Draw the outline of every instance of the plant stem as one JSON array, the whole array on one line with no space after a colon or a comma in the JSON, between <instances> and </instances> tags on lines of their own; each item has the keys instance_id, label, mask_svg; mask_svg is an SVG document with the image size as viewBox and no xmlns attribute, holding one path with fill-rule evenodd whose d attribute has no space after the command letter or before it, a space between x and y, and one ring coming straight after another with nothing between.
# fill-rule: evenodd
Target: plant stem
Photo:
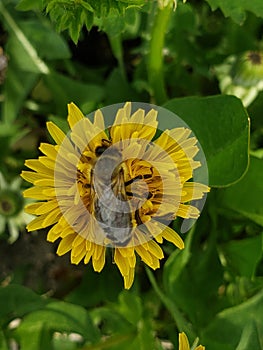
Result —
<instances>
[{"instance_id":1,"label":"plant stem","mask_svg":"<svg viewBox=\"0 0 263 350\"><path fill-rule=\"evenodd\" d=\"M162 302L169 311L175 322L180 332L184 331L187 335L189 337L193 339L197 338L196 337L195 333L193 332L192 328L187 320L186 320L173 301L168 298L161 290L157 284L153 274L151 270L148 268L146 268L146 272L153 288L156 293L159 297Z\"/></svg>"},{"instance_id":2,"label":"plant stem","mask_svg":"<svg viewBox=\"0 0 263 350\"><path fill-rule=\"evenodd\" d=\"M124 62L123 58L123 54L122 39L120 34L114 36L109 34L108 36L109 40L112 50L113 53L116 58L117 59L121 74L124 80L126 80L126 75Z\"/></svg>"},{"instance_id":3,"label":"plant stem","mask_svg":"<svg viewBox=\"0 0 263 350\"><path fill-rule=\"evenodd\" d=\"M167 96L165 88L163 68L163 51L165 36L169 21L170 16L172 9L172 3L163 8L158 7L155 16L152 28L148 60L148 75L150 86L151 87L154 101L157 104L163 104L167 100Z\"/></svg>"}]
</instances>

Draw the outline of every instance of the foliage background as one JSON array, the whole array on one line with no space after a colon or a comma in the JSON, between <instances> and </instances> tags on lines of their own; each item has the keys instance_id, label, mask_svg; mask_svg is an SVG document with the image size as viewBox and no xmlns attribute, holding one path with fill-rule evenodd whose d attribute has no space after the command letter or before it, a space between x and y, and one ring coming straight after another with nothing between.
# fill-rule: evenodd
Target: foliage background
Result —
<instances>
[{"instance_id":1,"label":"foliage background","mask_svg":"<svg viewBox=\"0 0 263 350\"><path fill-rule=\"evenodd\" d=\"M97 108L118 102L131 101L150 102L161 105L175 112L190 126L198 138L206 154L212 190L199 220L185 236L186 248L181 253L168 244L164 247L165 257L162 267L154 273L144 269L143 262L138 266L135 283L131 291L123 291L121 278L109 255L107 265L101 274L94 273L90 266L70 266L68 256L59 259L55 254L56 246L45 241L45 232L29 234L22 230L19 239L10 246L8 242L9 232L7 227L1 235L0 248L1 269L0 274L0 350L17 349L17 343L22 350L55 349L178 349L178 331L185 331L192 343L197 336L208 350L232 350L263 349L263 265L262 258L263 192L262 174L263 170L263 94L260 87L263 77L259 75L255 81L239 86L235 84L234 65L227 63L230 56L236 62L245 51L263 51L263 5L261 0L190 0L185 3L178 1L176 10L174 2L137 0L43 0L31 1L1 0L0 5L0 44L3 49L1 65L0 154L1 173L10 181L20 174L25 159L38 157L38 146L41 141L50 141L45 128L45 121L52 120L66 131L66 104L72 100L87 114ZM241 97L246 108L237 97L226 95L222 85L227 77L229 91ZM238 72L242 79L247 73L242 66Z\"/></svg>"}]
</instances>

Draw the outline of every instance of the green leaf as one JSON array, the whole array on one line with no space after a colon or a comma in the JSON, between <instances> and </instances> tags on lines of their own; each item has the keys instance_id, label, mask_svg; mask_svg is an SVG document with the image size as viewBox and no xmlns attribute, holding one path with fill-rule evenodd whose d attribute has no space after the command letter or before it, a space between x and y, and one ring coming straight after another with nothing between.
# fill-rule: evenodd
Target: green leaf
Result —
<instances>
[{"instance_id":1,"label":"green leaf","mask_svg":"<svg viewBox=\"0 0 263 350\"><path fill-rule=\"evenodd\" d=\"M0 287L0 322L3 324L17 317L21 317L27 313L31 311L39 309L45 306L49 302L29 289L19 285L9 285L5 287Z\"/></svg>"},{"instance_id":2,"label":"green leaf","mask_svg":"<svg viewBox=\"0 0 263 350\"><path fill-rule=\"evenodd\" d=\"M177 249L169 256L165 263L163 271L163 279L165 288L168 289L169 287L170 286L174 284L182 271L190 259L191 255L191 244L193 236L195 230L194 226L188 234L185 240L185 248L181 251Z\"/></svg>"},{"instance_id":3,"label":"green leaf","mask_svg":"<svg viewBox=\"0 0 263 350\"><path fill-rule=\"evenodd\" d=\"M8 68L7 77L4 86L4 94L5 98L2 104L1 109L2 117L6 124L12 124L15 119L16 119L26 97L35 85L39 75L35 73L28 72L24 72L19 69L11 63Z\"/></svg>"},{"instance_id":4,"label":"green leaf","mask_svg":"<svg viewBox=\"0 0 263 350\"><path fill-rule=\"evenodd\" d=\"M213 10L217 10L215 9L220 8L226 17L231 17L236 23L241 24L243 23L246 18L246 11L249 11L255 14L256 16L263 17L263 2L260 0L231 0L233 1L225 0L206 0L210 5L212 9Z\"/></svg>"},{"instance_id":5,"label":"green leaf","mask_svg":"<svg viewBox=\"0 0 263 350\"><path fill-rule=\"evenodd\" d=\"M48 349L50 350L54 350L52 344L52 334L49 329L47 321L43 322L39 320L33 323L29 322L25 319L15 332L16 337L18 338L19 346L20 350L33 350L37 349L40 350L44 350ZM41 318L41 313L40 316Z\"/></svg>"},{"instance_id":6,"label":"green leaf","mask_svg":"<svg viewBox=\"0 0 263 350\"><path fill-rule=\"evenodd\" d=\"M127 80L125 80L120 70L116 68L112 72L109 77L106 83L106 88L107 94L105 104L107 105L115 103L120 103L124 101L136 101L140 99L139 94L132 88L131 84L129 84Z\"/></svg>"},{"instance_id":7,"label":"green leaf","mask_svg":"<svg viewBox=\"0 0 263 350\"><path fill-rule=\"evenodd\" d=\"M66 296L66 301L84 306L89 308L94 307L103 303L104 302L110 302L112 303L118 300L119 291L122 290L123 282L119 273L118 269L113 269L111 264L106 264L104 268L101 272L99 276L92 268L87 267L82 279L80 285Z\"/></svg>"},{"instance_id":8,"label":"green leaf","mask_svg":"<svg viewBox=\"0 0 263 350\"><path fill-rule=\"evenodd\" d=\"M237 350L257 349L261 349L263 348L263 344L260 344L260 341L261 335L258 330L256 324L252 320L252 322L247 324L243 330L240 340L240 341L236 349Z\"/></svg>"},{"instance_id":9,"label":"green leaf","mask_svg":"<svg viewBox=\"0 0 263 350\"><path fill-rule=\"evenodd\" d=\"M49 74L49 69L45 62L40 59L36 50L28 39L25 34L17 24L16 18L14 18L12 13L8 11L5 7L2 1L0 3L0 13L3 17L4 23L8 29L10 36L8 42L7 52L8 52L10 56L15 58L22 68L31 72L38 73Z\"/></svg>"},{"instance_id":10,"label":"green leaf","mask_svg":"<svg viewBox=\"0 0 263 350\"><path fill-rule=\"evenodd\" d=\"M257 266L262 256L262 241L263 235L261 235L251 238L243 239L239 241L231 241L227 243L222 246L222 252L226 260L227 265L232 271L236 275L249 277L253 277Z\"/></svg>"},{"instance_id":11,"label":"green leaf","mask_svg":"<svg viewBox=\"0 0 263 350\"><path fill-rule=\"evenodd\" d=\"M145 0L125 0L121 1L117 0L105 0L101 1L93 0L86 1L80 0L76 1L60 0L51 1L45 0L44 2L44 6L51 19L55 24L58 30L63 30L68 29L71 37L75 43L77 43L81 30L84 24L89 29L94 25L100 25L104 20L113 16L119 21L120 17L125 13L125 10L131 7L136 7L137 9L145 4Z\"/></svg>"},{"instance_id":12,"label":"green leaf","mask_svg":"<svg viewBox=\"0 0 263 350\"><path fill-rule=\"evenodd\" d=\"M0 329L0 349L3 350L9 350L9 349L5 336L4 332Z\"/></svg>"},{"instance_id":13,"label":"green leaf","mask_svg":"<svg viewBox=\"0 0 263 350\"><path fill-rule=\"evenodd\" d=\"M252 220L263 227L263 183L261 178L262 177L258 175L263 173L263 160L251 157L250 161L250 165L248 171L244 177L236 184L228 188L221 191L220 192L218 200L220 201L221 205L229 209L231 209L239 213Z\"/></svg>"},{"instance_id":14,"label":"green leaf","mask_svg":"<svg viewBox=\"0 0 263 350\"><path fill-rule=\"evenodd\" d=\"M31 43L35 48L41 58L49 60L60 59L65 59L70 58L71 54L67 44L61 35L57 34L48 21L31 19L30 20L18 22L19 26Z\"/></svg>"},{"instance_id":15,"label":"green leaf","mask_svg":"<svg viewBox=\"0 0 263 350\"><path fill-rule=\"evenodd\" d=\"M89 84L82 82L74 80L70 78L54 72L50 75L44 76L44 80L46 84L50 90L53 96L57 109L56 111L58 115L65 115L66 107L67 103L73 102L77 104L80 109L88 102L94 102L99 103L103 98L105 93L104 88L98 85L93 84Z\"/></svg>"},{"instance_id":16,"label":"green leaf","mask_svg":"<svg viewBox=\"0 0 263 350\"><path fill-rule=\"evenodd\" d=\"M194 97L181 98L170 100L163 106L176 114L186 122L193 131L200 143L206 156L209 174L209 184L212 186L227 186L239 180L246 171L248 164L249 123L247 114L242 105L241 101L233 96L223 96L221 95L202 98ZM166 123L163 119L161 126L169 129L169 118Z\"/></svg>"},{"instance_id":17,"label":"green leaf","mask_svg":"<svg viewBox=\"0 0 263 350\"><path fill-rule=\"evenodd\" d=\"M52 349L51 344L52 336L54 332L65 332L70 333L74 332L83 336L84 339L94 343L99 340L99 333L95 326L94 326L88 313L85 309L77 305L63 302L52 302L43 309L35 311L25 316L19 327L17 329L15 333L19 337L22 350L32 350L39 349L41 350Z\"/></svg>"},{"instance_id":18,"label":"green leaf","mask_svg":"<svg viewBox=\"0 0 263 350\"><path fill-rule=\"evenodd\" d=\"M119 310L122 315L132 324L136 326L140 320L142 316L142 308L141 301L139 297L130 292L124 291L125 292L121 293L119 299L120 303Z\"/></svg>"},{"instance_id":19,"label":"green leaf","mask_svg":"<svg viewBox=\"0 0 263 350\"><path fill-rule=\"evenodd\" d=\"M16 7L16 9L23 11L36 10L41 10L43 7L43 1L41 0L33 0L35 1L29 0L20 0Z\"/></svg>"},{"instance_id":20,"label":"green leaf","mask_svg":"<svg viewBox=\"0 0 263 350\"><path fill-rule=\"evenodd\" d=\"M166 292L166 296L188 317L196 330L200 329L211 320L221 307L221 303L218 300L218 289L222 282L223 278L223 271L217 250L214 233L210 227L210 232L208 240L203 244L200 243L200 236L202 232L209 232L207 221L208 217L202 216L196 224L196 230L192 240L185 242L191 246L186 248L189 252L185 253L187 262L182 263L184 256L180 259L180 255L183 254L183 251L179 253L177 257L171 258L164 270L164 287ZM189 259L188 254L191 254ZM179 268L179 274L177 271ZM207 307L209 304L209 310Z\"/></svg>"},{"instance_id":21,"label":"green leaf","mask_svg":"<svg viewBox=\"0 0 263 350\"><path fill-rule=\"evenodd\" d=\"M209 324L207 328L203 330L203 334L201 338L202 342L206 347L206 348L215 350L252 349L258 350L263 349L263 342L262 338L263 330L263 292L261 292L238 306L226 309L219 313Z\"/></svg>"}]
</instances>

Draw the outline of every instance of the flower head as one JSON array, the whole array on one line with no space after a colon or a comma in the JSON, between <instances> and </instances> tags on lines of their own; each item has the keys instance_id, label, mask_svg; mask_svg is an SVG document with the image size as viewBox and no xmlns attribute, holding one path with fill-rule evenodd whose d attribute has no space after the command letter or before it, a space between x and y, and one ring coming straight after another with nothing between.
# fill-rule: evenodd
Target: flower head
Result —
<instances>
[{"instance_id":1,"label":"flower head","mask_svg":"<svg viewBox=\"0 0 263 350\"><path fill-rule=\"evenodd\" d=\"M114 260L124 279L125 288L130 288L133 282L137 254L149 266L154 269L159 268L163 253L159 245L165 239L171 242L181 250L184 246L183 239L167 225L177 217L196 219L199 215L199 210L191 204L192 200L200 199L210 189L205 185L191 181L194 170L201 164L193 159L198 150L196 137L189 137L192 131L183 127L165 131L153 142L157 127L157 112L153 108L147 113L142 109L131 112L132 103L127 103L117 111L113 124L109 127L105 127L103 114L99 109L95 113L92 123L72 102L68 107L68 122L71 129L70 134L66 135L54 124L50 122L46 126L57 145L41 144L40 149L44 154L36 160L29 160L24 164L34 171L22 171L22 177L35 185L24 192L24 196L41 200L26 207L27 212L38 216L26 227L29 231L43 228L53 225L48 234L47 239L52 242L60 238L57 254L62 255L71 250L71 263L78 264L82 259L86 265L91 260L95 271L101 271L105 263L106 247L114 249Z\"/></svg>"},{"instance_id":2,"label":"flower head","mask_svg":"<svg viewBox=\"0 0 263 350\"><path fill-rule=\"evenodd\" d=\"M185 333L183 332L179 334L179 350L190 350L190 347L188 339ZM198 346L193 348L193 350L205 350L205 347L201 345Z\"/></svg>"},{"instance_id":3,"label":"flower head","mask_svg":"<svg viewBox=\"0 0 263 350\"><path fill-rule=\"evenodd\" d=\"M9 233L8 242L12 243L16 241L19 235L19 230L25 227L34 217L24 212L24 200L22 196L20 187L21 183L21 178L17 177L10 183L7 182L0 171L0 235L4 234L6 227Z\"/></svg>"}]
</instances>

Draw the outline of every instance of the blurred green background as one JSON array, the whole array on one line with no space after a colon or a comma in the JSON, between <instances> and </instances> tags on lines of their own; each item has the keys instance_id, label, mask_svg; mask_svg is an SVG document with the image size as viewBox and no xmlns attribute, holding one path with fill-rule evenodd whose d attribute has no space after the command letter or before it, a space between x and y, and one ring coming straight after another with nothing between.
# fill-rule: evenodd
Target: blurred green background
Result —
<instances>
[{"instance_id":1,"label":"blurred green background","mask_svg":"<svg viewBox=\"0 0 263 350\"><path fill-rule=\"evenodd\" d=\"M178 349L178 331L186 331L191 344L197 336L207 350L263 350L263 262L262 258L263 192L263 0L191 0L187 1L105 0L12 0L0 0L0 262L0 350L15 349L29 350L122 349ZM186 248L180 252L168 243L163 247L165 254L161 268L154 272L147 270L142 262L137 265L135 283L131 290L124 292L121 278L109 252L107 264L101 274L94 273L91 266L71 266L68 255L61 257L55 256L56 245L46 242L46 231L27 233L24 226L31 218L23 212L24 200L21 193L28 185L19 178L26 159L39 157L39 142L51 142L45 127L47 121L54 121L62 130L67 131L67 103L74 101L85 114L107 105L128 101L139 101L161 105L177 114L190 126L200 142L207 158L211 190L204 209L196 224L184 237ZM174 222L173 227L178 230L181 222Z\"/></svg>"}]
</instances>

